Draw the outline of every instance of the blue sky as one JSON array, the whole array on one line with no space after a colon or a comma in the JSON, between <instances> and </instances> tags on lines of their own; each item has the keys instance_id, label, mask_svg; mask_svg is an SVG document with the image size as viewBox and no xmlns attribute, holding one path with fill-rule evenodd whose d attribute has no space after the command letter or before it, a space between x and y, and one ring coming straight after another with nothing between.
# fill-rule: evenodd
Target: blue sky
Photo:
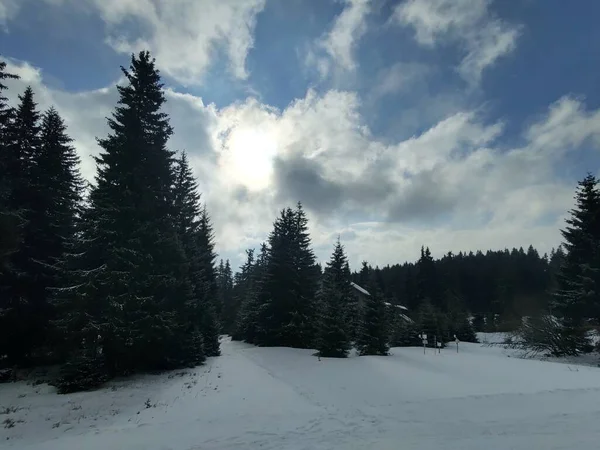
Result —
<instances>
[{"instance_id":1,"label":"blue sky","mask_svg":"<svg viewBox=\"0 0 600 450\"><path fill-rule=\"evenodd\" d=\"M243 0L0 0L1 53L23 80L13 83L12 98L28 83L35 88L41 108L54 103L66 119L82 158L85 176L94 177L90 156L98 151L92 138L106 132L104 118L114 106L120 65L127 65L130 52L146 48L155 54L169 91L169 110L175 130L172 146L190 151L204 196L215 222L220 254L238 263L244 248L256 246L265 236L278 209L301 199L309 212L317 254L326 259L337 233L347 237L344 242L355 267L362 258L379 265L416 259L420 245L430 245L434 253L533 244L545 252L560 242L559 229L572 202L574 184L588 172L598 173L600 132L600 27L600 3L591 1L529 0L514 2L483 0Z\"/></svg>"}]
</instances>

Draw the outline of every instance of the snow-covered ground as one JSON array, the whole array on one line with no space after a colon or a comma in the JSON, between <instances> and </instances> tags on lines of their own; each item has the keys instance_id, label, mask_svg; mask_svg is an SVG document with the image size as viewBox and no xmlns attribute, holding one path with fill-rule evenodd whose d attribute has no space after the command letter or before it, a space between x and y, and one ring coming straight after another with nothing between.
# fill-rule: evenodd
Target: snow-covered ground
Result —
<instances>
[{"instance_id":1,"label":"snow-covered ground","mask_svg":"<svg viewBox=\"0 0 600 450\"><path fill-rule=\"evenodd\" d=\"M542 448L547 449L599 448L600 435L600 368L570 365L511 357L502 348L462 343L458 354L452 344L439 355L429 348L424 356L422 348L394 348L390 357L357 357L341 360L315 358L312 351L282 348L258 348L224 339L222 357L210 359L206 365L193 369L111 383L99 391L59 396L47 385L32 386L22 383L0 385L0 448L80 450L131 449L137 450L283 449L436 449L477 450ZM15 425L8 429L1 423L8 419Z\"/></svg>"}]
</instances>

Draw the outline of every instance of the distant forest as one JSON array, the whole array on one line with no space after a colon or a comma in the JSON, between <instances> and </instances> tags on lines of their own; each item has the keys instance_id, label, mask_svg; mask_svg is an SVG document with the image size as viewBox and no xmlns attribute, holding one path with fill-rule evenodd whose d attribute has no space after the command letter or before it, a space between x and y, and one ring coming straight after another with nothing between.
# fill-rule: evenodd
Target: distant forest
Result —
<instances>
[{"instance_id":1,"label":"distant forest","mask_svg":"<svg viewBox=\"0 0 600 450\"><path fill-rule=\"evenodd\" d=\"M458 309L468 313L475 331L510 331L520 327L522 317L536 315L550 309L553 302L553 293L557 287L557 276L564 261L565 254L561 246L542 256L530 245L527 250L520 249L462 253L454 254L450 252L440 259L434 260L428 247L422 248L420 260L374 268L365 260L361 268L351 273L350 277L352 281L365 288L377 288L386 302L407 307L406 315L418 321L424 300L443 315ZM248 251L249 261L233 276L229 261L221 261L217 274L224 307L223 320L224 330L234 332L239 310L248 291L246 279L256 263L254 256L256 250L252 249ZM317 272L323 277L321 266L317 266Z\"/></svg>"},{"instance_id":2,"label":"distant forest","mask_svg":"<svg viewBox=\"0 0 600 450\"><path fill-rule=\"evenodd\" d=\"M450 252L440 259L436 260L431 259L429 248L423 248L420 260L413 263L396 264L382 268L367 266L373 272L379 287L390 302L406 306L409 310L409 315L418 309L422 297L419 292L420 272L427 271L431 302L437 307L446 308L448 301L457 297L463 300L466 308L474 315L477 331L495 331L511 329L519 325L521 317L536 314L549 307L556 284L556 277L564 259L564 253L561 246L547 254L541 255L530 245L527 250L515 248L495 251L491 250L454 254ZM354 272L353 281L360 284L361 280L360 272Z\"/></svg>"}]
</instances>

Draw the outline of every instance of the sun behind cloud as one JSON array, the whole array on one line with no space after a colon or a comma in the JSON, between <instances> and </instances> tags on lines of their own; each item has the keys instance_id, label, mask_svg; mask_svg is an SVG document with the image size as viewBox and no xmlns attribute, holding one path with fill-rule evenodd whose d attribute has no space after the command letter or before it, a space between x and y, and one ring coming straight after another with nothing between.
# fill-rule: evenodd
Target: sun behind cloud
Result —
<instances>
[{"instance_id":1,"label":"sun behind cloud","mask_svg":"<svg viewBox=\"0 0 600 450\"><path fill-rule=\"evenodd\" d=\"M251 128L242 126L234 128L227 136L223 145L223 157L221 161L222 169L233 179L252 191L259 191L268 187L271 183L273 172L273 160L278 150L278 144L275 134L267 130Z\"/></svg>"}]
</instances>

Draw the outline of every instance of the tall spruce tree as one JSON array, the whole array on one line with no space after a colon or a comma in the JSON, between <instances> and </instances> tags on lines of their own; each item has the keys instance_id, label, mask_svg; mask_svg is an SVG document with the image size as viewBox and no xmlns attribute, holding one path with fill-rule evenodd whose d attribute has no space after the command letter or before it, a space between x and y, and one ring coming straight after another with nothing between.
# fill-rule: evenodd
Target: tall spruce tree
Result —
<instances>
[{"instance_id":1,"label":"tall spruce tree","mask_svg":"<svg viewBox=\"0 0 600 450\"><path fill-rule=\"evenodd\" d=\"M564 248L566 252L563 264L557 277L558 288L554 297L553 312L563 318L566 325L570 327L578 327L582 325L583 320L597 316L600 303L600 286L596 282L597 278L593 275L600 267L597 250L600 246L600 193L598 189L598 180L589 173L583 180L579 182L575 198L576 202L575 208L570 211L570 216L566 221L568 226L561 232L564 239Z\"/></svg>"},{"instance_id":2,"label":"tall spruce tree","mask_svg":"<svg viewBox=\"0 0 600 450\"><path fill-rule=\"evenodd\" d=\"M351 274L343 246L338 238L331 258L324 271L322 287L320 294L322 315L320 322L319 336L317 343L317 349L321 357L346 357L350 348L352 324L348 319L352 316L347 309L353 296L351 291L350 280Z\"/></svg>"},{"instance_id":3,"label":"tall spruce tree","mask_svg":"<svg viewBox=\"0 0 600 450\"><path fill-rule=\"evenodd\" d=\"M268 238L268 253L265 273L262 279L258 302L259 308L255 341L258 345L271 346L285 346L303 348L312 348L316 343L318 325L317 321L318 307L316 296L318 284L318 272L313 251L310 247L310 241L306 216L300 204L295 211L289 208L282 211L280 217L275 221L273 230Z\"/></svg>"},{"instance_id":4,"label":"tall spruce tree","mask_svg":"<svg viewBox=\"0 0 600 450\"><path fill-rule=\"evenodd\" d=\"M201 247L201 229L200 216L202 211L200 203L200 197L197 184L187 160L187 156L184 151L176 161L175 168L175 182L173 191L175 211L175 222L179 238L184 250L188 265L188 277L193 291L193 295L188 304L188 313L191 320L188 333L193 336L193 340L199 360L203 358L205 353L204 342L204 328L203 324L208 307L207 288L208 280L204 265L204 253L205 249Z\"/></svg>"},{"instance_id":5,"label":"tall spruce tree","mask_svg":"<svg viewBox=\"0 0 600 450\"><path fill-rule=\"evenodd\" d=\"M12 118L14 113L14 109L8 105L8 99L4 95L4 91L8 89L8 86L5 84L6 80L18 80L19 76L6 71L7 65L6 61L0 60L0 123L1 131L4 132L6 127Z\"/></svg>"},{"instance_id":6,"label":"tall spruce tree","mask_svg":"<svg viewBox=\"0 0 600 450\"><path fill-rule=\"evenodd\" d=\"M202 331L205 351L207 356L220 356L220 347L219 338L221 330L221 326L219 318L222 307L219 301L217 278L215 262L217 256L215 252L214 235L212 224L205 205L203 205L200 214L200 225L196 240L196 244L200 251L200 259L204 280L203 290L204 300L204 304L202 320Z\"/></svg>"},{"instance_id":7,"label":"tall spruce tree","mask_svg":"<svg viewBox=\"0 0 600 450\"><path fill-rule=\"evenodd\" d=\"M8 257L17 250L19 241L19 230L24 225L24 221L18 210L9 202L12 195L12 178L17 174L12 171L15 164L12 143L11 132L15 114L15 110L8 104L8 100L3 94L8 88L4 81L18 78L19 77L6 71L6 62L0 60L0 172L2 176L0 180L0 281L4 271L8 270ZM4 307L4 302L0 300L0 318ZM0 285L0 296L5 297L2 293L2 285Z\"/></svg>"},{"instance_id":8,"label":"tall spruce tree","mask_svg":"<svg viewBox=\"0 0 600 450\"><path fill-rule=\"evenodd\" d=\"M301 302L297 305L295 319L306 346L311 347L315 346L318 329L318 313L320 310L320 305L318 301L317 292L320 276L320 268L316 261L315 255L311 247L311 241L308 229L308 219L300 201L298 202L294 212L295 218L295 264L297 272L298 300Z\"/></svg>"},{"instance_id":9,"label":"tall spruce tree","mask_svg":"<svg viewBox=\"0 0 600 450\"><path fill-rule=\"evenodd\" d=\"M361 287L365 288L371 283L372 273L371 273L373 270L369 265L367 261L362 261L361 265L361 269L358 275L358 283Z\"/></svg>"},{"instance_id":10,"label":"tall spruce tree","mask_svg":"<svg viewBox=\"0 0 600 450\"><path fill-rule=\"evenodd\" d=\"M37 182L35 178L34 162L40 150L40 116L32 89L28 87L19 97L20 101L15 111L13 120L9 122L6 132L8 142L4 149L6 153L3 159L10 189L5 200L6 209L17 213L22 222L20 229L20 243L18 249L9 258L10 270L3 273L1 285L3 289L1 295L4 299L1 327L10 338L3 350L11 363L23 364L30 358L32 350L40 340L40 336L38 319L44 304L44 299L39 297L39 282L37 274L39 250L36 245L35 223L31 221L32 212L38 203L39 193L36 188Z\"/></svg>"},{"instance_id":11,"label":"tall spruce tree","mask_svg":"<svg viewBox=\"0 0 600 450\"><path fill-rule=\"evenodd\" d=\"M20 173L14 170L20 167L20 158L13 143L12 134L15 115L15 110L8 104L8 100L4 95L4 91L7 90L6 80L17 79L18 77L6 71L6 62L0 60L0 201L0 331L0 366L4 364L3 357L9 353L9 348L13 346L15 337L14 333L16 324L12 321L15 313L15 292L10 287L14 281L10 260L18 250L25 221L20 207L15 204L13 190Z\"/></svg>"},{"instance_id":12,"label":"tall spruce tree","mask_svg":"<svg viewBox=\"0 0 600 450\"><path fill-rule=\"evenodd\" d=\"M235 286L235 295L236 300L240 305L236 318L236 326L233 338L251 343L256 343L260 330L259 317L261 309L264 305L261 302L263 297L262 294L263 284L266 278L269 254L269 249L266 243L262 243L260 251L255 259L254 254L254 249L247 250L247 259L236 279Z\"/></svg>"},{"instance_id":13,"label":"tall spruce tree","mask_svg":"<svg viewBox=\"0 0 600 450\"><path fill-rule=\"evenodd\" d=\"M229 259L224 262L221 258L217 272L219 303L221 305L221 323L223 331L227 334L232 334L235 327L235 318L237 313L238 307L235 301L233 293L233 275Z\"/></svg>"},{"instance_id":14,"label":"tall spruce tree","mask_svg":"<svg viewBox=\"0 0 600 450\"><path fill-rule=\"evenodd\" d=\"M35 297L38 306L32 313L32 320L38 333L38 345L54 346L54 339L48 339L48 325L54 313L49 301L50 290L60 287L63 281L60 264L66 252L71 250L82 205L82 193L84 189L84 182L79 171L79 157L71 144L72 140L66 133L66 126L56 109L51 108L42 116L41 129L41 144L32 164L32 178L35 185L35 202L28 215L29 221L28 232L30 243L36 250L36 255L32 269L36 273Z\"/></svg>"},{"instance_id":15,"label":"tall spruce tree","mask_svg":"<svg viewBox=\"0 0 600 450\"><path fill-rule=\"evenodd\" d=\"M97 165L96 185L90 194L90 205L84 216L84 229L81 235L81 247L71 268L72 284L59 291L58 303L69 312L60 322L61 329L69 331L70 342L74 343L73 356L83 355L81 375L86 375L88 366L95 369L98 358L109 376L143 370L162 369L197 363L199 357L197 336L190 332L189 306L194 294L189 279L189 266L174 223L175 211L173 197L174 173L172 169L173 153L167 149L167 142L172 132L167 115L161 111L165 100L159 73L148 51L132 56L129 70L122 68L127 84L117 87L120 95L119 104L108 123L112 133L98 142L103 151L96 159Z\"/></svg>"},{"instance_id":16,"label":"tall spruce tree","mask_svg":"<svg viewBox=\"0 0 600 450\"><path fill-rule=\"evenodd\" d=\"M294 264L293 249L295 218L294 211L288 208L281 211L280 217L274 222L273 230L268 237L268 248L267 265L258 295L259 308L252 308L258 310L254 340L256 344L266 346L297 346L297 322L292 326L292 317L299 302L297 298L297 272Z\"/></svg>"},{"instance_id":17,"label":"tall spruce tree","mask_svg":"<svg viewBox=\"0 0 600 450\"><path fill-rule=\"evenodd\" d=\"M236 315L235 330L232 336L233 340L245 340L253 343L257 310L256 309L256 292L255 288L256 280L254 249L248 249L246 252L247 257L239 272L235 275L234 294L237 303L239 303L240 307Z\"/></svg>"},{"instance_id":18,"label":"tall spruce tree","mask_svg":"<svg viewBox=\"0 0 600 450\"><path fill-rule=\"evenodd\" d=\"M421 247L421 255L417 265L418 272L417 273L417 294L420 300L428 299L436 308L443 308L443 299L440 282L437 269L429 248L430 247Z\"/></svg>"},{"instance_id":19,"label":"tall spruce tree","mask_svg":"<svg viewBox=\"0 0 600 450\"><path fill-rule=\"evenodd\" d=\"M11 144L10 131L14 119L15 111L8 103L8 99L4 95L4 91L8 89L4 81L12 79L17 79L19 77L6 71L6 62L0 60L0 172L2 176L0 180L0 215L0 225L6 229L6 233L0 233L0 258L4 258L16 248L16 242L7 239L9 231L9 219L8 215L12 212L9 208L8 202L12 188L11 182L11 177L15 175L10 172L13 161L13 156L10 145ZM14 231L12 235L17 235Z\"/></svg>"}]
</instances>

